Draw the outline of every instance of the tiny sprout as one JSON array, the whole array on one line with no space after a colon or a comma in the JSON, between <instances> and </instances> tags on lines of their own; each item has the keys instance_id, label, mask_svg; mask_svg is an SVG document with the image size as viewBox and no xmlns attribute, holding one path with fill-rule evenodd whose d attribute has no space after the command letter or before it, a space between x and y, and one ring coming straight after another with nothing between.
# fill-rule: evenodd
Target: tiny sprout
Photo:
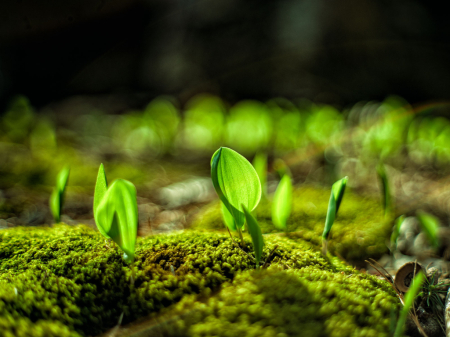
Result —
<instances>
[{"instance_id":1,"label":"tiny sprout","mask_svg":"<svg viewBox=\"0 0 450 337\"><path fill-rule=\"evenodd\" d=\"M338 212L345 190L348 179L348 177L344 177L338 181L333 184L329 202L325 224L324 229L322 236L322 251L323 255L326 255L327 251L328 238L330 231Z\"/></svg>"},{"instance_id":2,"label":"tiny sprout","mask_svg":"<svg viewBox=\"0 0 450 337\"><path fill-rule=\"evenodd\" d=\"M213 155L211 161L211 176L214 187L218 195L222 202L234 219L239 236L243 243L242 230L245 220L242 205L252 212L259 203L261 196L261 185L257 173L254 168L247 159L235 151L225 147L220 147Z\"/></svg>"},{"instance_id":3,"label":"tiny sprout","mask_svg":"<svg viewBox=\"0 0 450 337\"><path fill-rule=\"evenodd\" d=\"M137 234L138 220L138 212L136 194L136 190L134 186L131 182L125 180L119 179L113 182L109 189L107 186L106 177L103 166L101 163L99 170L94 197L94 217L98 228L101 234L117 243L120 248L124 251L124 260L128 263L133 262L135 253L135 246Z\"/></svg>"},{"instance_id":4,"label":"tiny sprout","mask_svg":"<svg viewBox=\"0 0 450 337\"><path fill-rule=\"evenodd\" d=\"M287 220L290 216L292 205L292 185L290 176L286 174L281 180L275 192L273 201L272 206L272 220L275 226L276 227L281 230L287 230Z\"/></svg>"},{"instance_id":5,"label":"tiny sprout","mask_svg":"<svg viewBox=\"0 0 450 337\"><path fill-rule=\"evenodd\" d=\"M56 186L53 191L50 197L49 202L51 210L55 223L59 223L64 200L65 189L66 187L70 171L70 168L66 166L58 173L56 181Z\"/></svg>"},{"instance_id":6,"label":"tiny sprout","mask_svg":"<svg viewBox=\"0 0 450 337\"><path fill-rule=\"evenodd\" d=\"M261 259L264 243L262 233L260 228L256 220L245 206L246 205L242 205L244 212L247 224L248 230L251 236L254 250L255 254L256 264L258 268Z\"/></svg>"}]
</instances>

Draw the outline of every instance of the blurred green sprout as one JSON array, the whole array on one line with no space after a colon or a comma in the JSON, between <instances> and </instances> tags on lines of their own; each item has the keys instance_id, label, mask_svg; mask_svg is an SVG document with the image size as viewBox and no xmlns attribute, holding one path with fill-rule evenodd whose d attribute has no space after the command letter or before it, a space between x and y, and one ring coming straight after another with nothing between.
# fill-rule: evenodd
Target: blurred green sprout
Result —
<instances>
[{"instance_id":1,"label":"blurred green sprout","mask_svg":"<svg viewBox=\"0 0 450 337\"><path fill-rule=\"evenodd\" d=\"M322 252L325 257L327 252L328 240L329 234L335 219L338 213L339 208L344 195L345 190L348 179L348 177L344 177L333 184L329 202L325 224L324 229L322 236Z\"/></svg>"},{"instance_id":2,"label":"blurred green sprout","mask_svg":"<svg viewBox=\"0 0 450 337\"><path fill-rule=\"evenodd\" d=\"M291 177L286 173L282 178L275 192L272 205L272 220L276 228L287 231L287 220L290 215L292 207L292 192L293 188L292 186Z\"/></svg>"},{"instance_id":3,"label":"blurred green sprout","mask_svg":"<svg viewBox=\"0 0 450 337\"><path fill-rule=\"evenodd\" d=\"M121 179L116 180L108 187L106 176L103 165L101 163L99 170L95 189L94 200L94 218L100 233L108 239L112 239L124 252L124 259L128 264L134 261L138 222L138 212L135 186L131 182Z\"/></svg>"},{"instance_id":4,"label":"blurred green sprout","mask_svg":"<svg viewBox=\"0 0 450 337\"><path fill-rule=\"evenodd\" d=\"M50 197L49 202L50 207L55 223L59 223L63 206L66 187L70 171L70 168L66 166L58 173L56 181L56 185Z\"/></svg>"},{"instance_id":5,"label":"blurred green sprout","mask_svg":"<svg viewBox=\"0 0 450 337\"><path fill-rule=\"evenodd\" d=\"M392 233L390 239L390 245L391 251L395 251L397 246L397 240L400 234L400 229L405 219L405 215L401 215L396 219L394 224Z\"/></svg>"},{"instance_id":6,"label":"blurred green sprout","mask_svg":"<svg viewBox=\"0 0 450 337\"><path fill-rule=\"evenodd\" d=\"M252 163L257 173L260 180L262 191L262 197L266 197L267 195L267 171L268 167L267 162L267 154L263 152L258 152L255 156Z\"/></svg>"},{"instance_id":7,"label":"blurred green sprout","mask_svg":"<svg viewBox=\"0 0 450 337\"><path fill-rule=\"evenodd\" d=\"M428 213L419 210L417 213L417 218L418 218L421 229L425 234L433 248L437 249L439 245L438 235L439 221L436 217Z\"/></svg>"},{"instance_id":8,"label":"blurred green sprout","mask_svg":"<svg viewBox=\"0 0 450 337\"><path fill-rule=\"evenodd\" d=\"M386 173L385 167L383 163L380 162L377 166L377 174L380 181L381 186L381 190L383 202L383 207L386 215L393 211L393 206L392 199L388 177Z\"/></svg>"}]
</instances>

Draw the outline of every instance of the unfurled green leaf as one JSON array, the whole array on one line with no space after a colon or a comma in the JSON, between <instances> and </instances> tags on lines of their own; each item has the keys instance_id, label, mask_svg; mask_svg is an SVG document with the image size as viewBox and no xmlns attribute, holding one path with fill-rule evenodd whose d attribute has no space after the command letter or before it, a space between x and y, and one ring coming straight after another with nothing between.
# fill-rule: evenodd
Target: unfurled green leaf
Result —
<instances>
[{"instance_id":1,"label":"unfurled green leaf","mask_svg":"<svg viewBox=\"0 0 450 337\"><path fill-rule=\"evenodd\" d=\"M434 217L434 216L423 211L418 211L417 214L422 231L424 232L428 239L431 245L436 249L437 249L439 245L438 234L439 222L438 218Z\"/></svg>"},{"instance_id":2,"label":"unfurled green leaf","mask_svg":"<svg viewBox=\"0 0 450 337\"><path fill-rule=\"evenodd\" d=\"M214 187L221 200L224 204L234 219L238 228L242 228L245 221L245 217L243 212L242 205L251 211L258 205L261 197L261 185L257 173L251 164L245 158L235 151L225 147L221 147L213 155L211 161L211 176Z\"/></svg>"},{"instance_id":3,"label":"unfurled green leaf","mask_svg":"<svg viewBox=\"0 0 450 337\"><path fill-rule=\"evenodd\" d=\"M267 161L267 154L262 152L258 152L255 156L252 163L258 175L260 182L262 190L262 195L265 196L267 195L267 172L268 168Z\"/></svg>"},{"instance_id":4,"label":"unfurled green leaf","mask_svg":"<svg viewBox=\"0 0 450 337\"><path fill-rule=\"evenodd\" d=\"M383 207L386 215L388 213L392 210L393 207L389 183L388 179L384 165L380 162L377 167L377 172L380 182L383 201Z\"/></svg>"},{"instance_id":5,"label":"unfurled green leaf","mask_svg":"<svg viewBox=\"0 0 450 337\"><path fill-rule=\"evenodd\" d=\"M94 218L97 225L97 227L102 235L109 239L110 238L107 234L102 228L102 227L98 225L97 212L98 207L100 204L108 188L107 180L103 164L100 164L96 183L95 187L93 208Z\"/></svg>"},{"instance_id":6,"label":"unfurled green leaf","mask_svg":"<svg viewBox=\"0 0 450 337\"><path fill-rule=\"evenodd\" d=\"M221 206L221 209L223 217L224 222L227 227L232 231L236 231L236 225L235 221L233 217L226 207L223 202L220 202Z\"/></svg>"},{"instance_id":7,"label":"unfurled green leaf","mask_svg":"<svg viewBox=\"0 0 450 337\"><path fill-rule=\"evenodd\" d=\"M64 199L65 190L69 175L70 171L70 167L65 167L58 173L56 181L56 186L51 195L49 201L50 207L54 220L56 223L60 222L60 218L63 205Z\"/></svg>"},{"instance_id":8,"label":"unfurled green leaf","mask_svg":"<svg viewBox=\"0 0 450 337\"><path fill-rule=\"evenodd\" d=\"M286 222L290 215L292 206L292 185L290 176L284 175L279 184L275 192L273 201L272 206L272 220L274 224L277 228L282 230L286 230L287 224Z\"/></svg>"},{"instance_id":9,"label":"unfurled green leaf","mask_svg":"<svg viewBox=\"0 0 450 337\"><path fill-rule=\"evenodd\" d=\"M345 190L348 179L348 177L344 177L338 181L333 184L328 207L323 234L322 233L323 250L323 254L326 255L327 247L327 242L329 234L338 212Z\"/></svg>"},{"instance_id":10,"label":"unfurled green leaf","mask_svg":"<svg viewBox=\"0 0 450 337\"><path fill-rule=\"evenodd\" d=\"M253 246L255 254L256 264L258 266L261 259L264 243L262 233L260 228L256 220L252 215L245 205L242 205L244 212L247 224L249 234L251 235Z\"/></svg>"},{"instance_id":11,"label":"unfurled green leaf","mask_svg":"<svg viewBox=\"0 0 450 337\"><path fill-rule=\"evenodd\" d=\"M131 182L120 179L113 182L106 192L98 206L96 212L96 222L99 229L115 242L124 252L124 258L127 263L131 263L134 259L138 224L138 212L136 194L136 190L134 186Z\"/></svg>"},{"instance_id":12,"label":"unfurled green leaf","mask_svg":"<svg viewBox=\"0 0 450 337\"><path fill-rule=\"evenodd\" d=\"M403 332L406 324L406 320L409 312L420 289L425 279L424 273L420 272L414 278L411 285L404 298L404 305L400 313L400 316L398 320L394 335L394 337L399 337L403 336Z\"/></svg>"}]
</instances>

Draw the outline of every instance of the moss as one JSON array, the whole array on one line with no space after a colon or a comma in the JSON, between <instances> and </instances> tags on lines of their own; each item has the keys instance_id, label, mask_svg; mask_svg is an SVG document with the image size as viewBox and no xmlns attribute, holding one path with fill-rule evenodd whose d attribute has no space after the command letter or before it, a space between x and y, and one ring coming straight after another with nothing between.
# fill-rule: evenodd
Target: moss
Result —
<instances>
[{"instance_id":1,"label":"moss","mask_svg":"<svg viewBox=\"0 0 450 337\"><path fill-rule=\"evenodd\" d=\"M208 335L215 323L234 332L249 331L248 336L261 331L266 326L270 326L269 331L292 334L303 325L315 328L306 321L310 318L321 321L325 327L342 324L338 311L345 310L350 328L359 323L360 330L367 327L370 322L381 331L385 331L390 304L396 302L393 292L374 277L358 273L335 258L326 259L308 242L277 236L267 237L262 259L265 260L274 246L279 246L271 257L271 271L254 272L254 261L236 247L225 234L190 231L174 235L162 235L138 240L135 265L135 283L131 284L132 269L122 261L120 249L109 245L100 234L84 226L57 225L52 228L16 228L0 231L0 329L5 336L77 336L96 335L116 325L120 315L124 313L123 325L146 315L156 316L162 309L183 311L189 300L201 309L195 318L189 316L184 325L176 325L178 330L189 335ZM304 318L295 327L294 320L298 315ZM246 251L251 255L251 244L248 238ZM387 299L382 306L377 299L381 296ZM264 323L264 321L272 312L277 314ZM360 310L366 318L356 318ZM231 315L230 322L224 320L224 315ZM208 299L206 303L198 302L198 298ZM290 296L300 296L295 302ZM256 310L262 305L263 311ZM178 307L172 306L182 301ZM222 312L221 307L229 308Z\"/></svg>"},{"instance_id":2,"label":"moss","mask_svg":"<svg viewBox=\"0 0 450 337\"><path fill-rule=\"evenodd\" d=\"M390 289L386 289L382 283L360 274L335 273L310 267L297 270L286 270L282 271L272 268L266 271L257 271L245 272L236 277L233 283L227 283L219 293L204 303L188 297L178 304L172 313L184 319L173 319L170 325L161 327L165 335L171 336L263 336L390 336L390 317L391 306L396 306L397 302Z\"/></svg>"},{"instance_id":3,"label":"moss","mask_svg":"<svg viewBox=\"0 0 450 337\"><path fill-rule=\"evenodd\" d=\"M146 314L157 311L178 301L186 294L209 292L239 271L250 267L250 261L247 257L236 258L235 248L221 235L212 237L193 233L142 240L138 243L136 259L134 266L137 270L134 286L130 285L131 269L122 260L122 253L115 247L109 247L100 234L84 226L70 227L62 224L51 229L35 228L17 228L0 231L0 315L4 320L0 324L14 335L18 334L23 323L15 319L20 318L31 325L43 320L48 325L52 322L59 322L69 328L73 335L95 335L115 325L121 313L124 312L124 322L128 322ZM233 261L233 268L221 268L222 259ZM64 336L61 332L51 325L58 332L52 333L50 329L45 332L45 336ZM170 264L173 265L176 276L172 275ZM30 329L29 336L35 336L34 331Z\"/></svg>"},{"instance_id":4,"label":"moss","mask_svg":"<svg viewBox=\"0 0 450 337\"><path fill-rule=\"evenodd\" d=\"M337 254L349 261L359 261L369 258L376 258L387 252L386 241L390 234L392 223L384 218L384 213L379 201L359 196L347 191L342 202L337 219L334 224L330 234L329 247L330 252ZM325 189L307 186L303 186L294 192L292 212L288 222L288 229L291 237L297 237L311 242L317 246L321 245L321 236L324 226L328 204L330 191ZM197 218L193 225L193 229L224 229L219 203L216 202L207 207ZM275 233L279 232L274 226L271 220L271 202L263 199L255 212L263 233Z\"/></svg>"}]
</instances>

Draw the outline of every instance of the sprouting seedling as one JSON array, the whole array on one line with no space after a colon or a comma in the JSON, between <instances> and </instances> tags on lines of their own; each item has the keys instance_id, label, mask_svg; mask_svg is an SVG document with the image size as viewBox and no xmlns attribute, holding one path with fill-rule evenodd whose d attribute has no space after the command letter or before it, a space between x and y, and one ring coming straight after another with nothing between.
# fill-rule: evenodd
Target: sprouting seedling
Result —
<instances>
[{"instance_id":1,"label":"sprouting seedling","mask_svg":"<svg viewBox=\"0 0 450 337\"><path fill-rule=\"evenodd\" d=\"M267 171L268 167L267 160L267 154L263 152L258 152L255 156L252 163L257 173L260 180L262 191L262 196L266 198L267 192Z\"/></svg>"},{"instance_id":2,"label":"sprouting seedling","mask_svg":"<svg viewBox=\"0 0 450 337\"><path fill-rule=\"evenodd\" d=\"M390 239L390 245L391 251L395 251L397 244L397 240L400 234L400 228L403 223L405 219L405 217L403 214L396 219L394 224L392 233Z\"/></svg>"},{"instance_id":3,"label":"sprouting seedling","mask_svg":"<svg viewBox=\"0 0 450 337\"><path fill-rule=\"evenodd\" d=\"M49 202L50 207L55 223L59 223L62 209L64 201L65 190L70 172L70 167L66 166L58 173L56 181L56 186L53 191L50 197Z\"/></svg>"},{"instance_id":4,"label":"sprouting seedling","mask_svg":"<svg viewBox=\"0 0 450 337\"><path fill-rule=\"evenodd\" d=\"M439 245L438 235L439 221L436 217L423 211L418 211L417 213L417 217L419 221L420 227L427 237L433 248L437 249Z\"/></svg>"},{"instance_id":5,"label":"sprouting seedling","mask_svg":"<svg viewBox=\"0 0 450 337\"><path fill-rule=\"evenodd\" d=\"M391 195L389 181L386 172L384 164L380 162L377 167L377 174L380 181L383 202L383 206L385 213L385 215L389 214L393 209L392 197Z\"/></svg>"},{"instance_id":6,"label":"sprouting seedling","mask_svg":"<svg viewBox=\"0 0 450 337\"><path fill-rule=\"evenodd\" d=\"M260 228L256 220L245 206L246 205L242 205L244 212L247 224L248 230L251 236L254 250L255 254L256 264L258 268L261 259L264 243L262 233Z\"/></svg>"},{"instance_id":7,"label":"sprouting seedling","mask_svg":"<svg viewBox=\"0 0 450 337\"><path fill-rule=\"evenodd\" d=\"M124 260L128 263L132 263L134 259L138 222L138 212L136 194L136 190L134 186L131 182L125 180L119 179L113 182L109 188L107 186L105 173L102 165L100 165L94 197L94 215L97 226L100 232L107 238L111 238L124 252Z\"/></svg>"},{"instance_id":8,"label":"sprouting seedling","mask_svg":"<svg viewBox=\"0 0 450 337\"><path fill-rule=\"evenodd\" d=\"M394 337L398 337L403 336L406 321L408 314L413 306L416 297L418 293L421 288L425 278L423 273L419 272L414 278L411 285L409 289L406 293L404 300L404 305L400 313L400 316L394 333Z\"/></svg>"},{"instance_id":9,"label":"sprouting seedling","mask_svg":"<svg viewBox=\"0 0 450 337\"><path fill-rule=\"evenodd\" d=\"M290 175L285 174L282 178L275 192L272 205L272 220L275 226L276 227L281 230L287 230L287 220L290 216L292 205L292 184Z\"/></svg>"},{"instance_id":10,"label":"sprouting seedling","mask_svg":"<svg viewBox=\"0 0 450 337\"><path fill-rule=\"evenodd\" d=\"M237 230L243 244L242 228L245 222L245 217L242 206L243 205L251 212L258 204L261 197L261 185L257 173L254 168L247 159L235 151L225 147L220 147L213 155L211 161L211 176L214 187L219 197L227 209L235 220Z\"/></svg>"},{"instance_id":11,"label":"sprouting seedling","mask_svg":"<svg viewBox=\"0 0 450 337\"><path fill-rule=\"evenodd\" d=\"M348 179L348 177L344 177L333 184L330 197L329 202L325 224L324 229L322 236L322 251L323 255L326 255L327 251L328 242L328 238L330 231L338 212L345 190Z\"/></svg>"}]
</instances>

